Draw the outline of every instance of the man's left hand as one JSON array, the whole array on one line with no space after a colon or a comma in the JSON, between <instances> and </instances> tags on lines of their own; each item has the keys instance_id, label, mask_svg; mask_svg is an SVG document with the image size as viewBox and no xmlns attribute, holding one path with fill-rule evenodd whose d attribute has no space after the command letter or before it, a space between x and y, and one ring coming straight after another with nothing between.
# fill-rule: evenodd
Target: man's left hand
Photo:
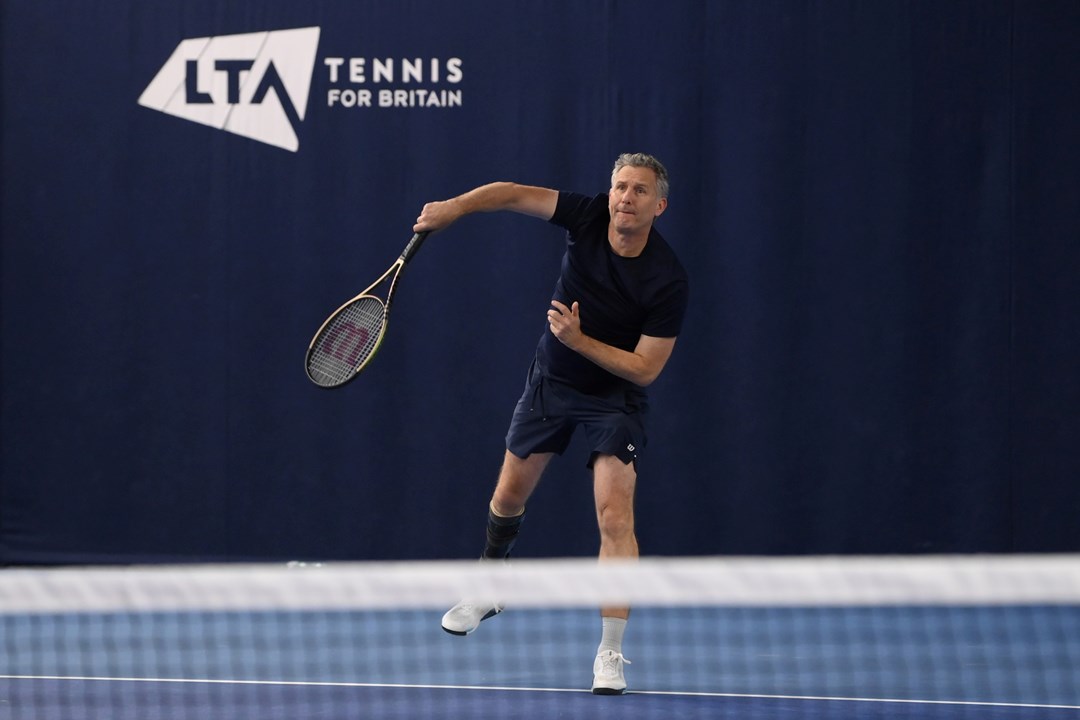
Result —
<instances>
[{"instance_id":1,"label":"man's left hand","mask_svg":"<svg viewBox=\"0 0 1080 720\"><path fill-rule=\"evenodd\" d=\"M551 300L552 308L547 311L549 326L550 330L563 344L576 351L583 337L581 329L579 310L579 303L574 301L570 307L558 301Z\"/></svg>"}]
</instances>

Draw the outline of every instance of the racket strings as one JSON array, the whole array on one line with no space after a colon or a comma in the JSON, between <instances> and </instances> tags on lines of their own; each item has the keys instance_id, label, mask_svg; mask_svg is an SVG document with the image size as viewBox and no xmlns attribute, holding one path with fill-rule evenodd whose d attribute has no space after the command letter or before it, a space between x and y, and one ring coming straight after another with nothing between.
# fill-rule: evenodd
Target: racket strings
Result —
<instances>
[{"instance_id":1,"label":"racket strings","mask_svg":"<svg viewBox=\"0 0 1080 720\"><path fill-rule=\"evenodd\" d=\"M329 321L314 343L307 362L309 376L316 384L329 387L341 384L349 380L366 361L373 355L379 344L385 319L385 310L382 301L372 296L364 296L346 305Z\"/></svg>"}]
</instances>

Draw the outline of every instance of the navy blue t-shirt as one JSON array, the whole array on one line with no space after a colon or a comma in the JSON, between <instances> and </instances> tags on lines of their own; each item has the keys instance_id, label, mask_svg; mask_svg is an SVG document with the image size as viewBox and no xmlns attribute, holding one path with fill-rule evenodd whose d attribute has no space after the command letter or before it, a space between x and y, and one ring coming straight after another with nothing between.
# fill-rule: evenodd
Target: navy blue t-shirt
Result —
<instances>
[{"instance_id":1,"label":"navy blue t-shirt","mask_svg":"<svg viewBox=\"0 0 1080 720\"><path fill-rule=\"evenodd\" d=\"M618 256L609 245L607 232L610 218L607 193L591 197L575 193L561 192L551 222L567 230L567 248L552 298L569 306L578 301L582 333L599 341L627 351L633 351L642 335L665 338L676 337L680 332L688 301L688 276L672 249L655 228L651 229L646 246L640 256L629 258ZM601 394L633 384L610 373L563 344L546 328L537 349L537 360L546 377L570 384L585 393Z\"/></svg>"}]
</instances>

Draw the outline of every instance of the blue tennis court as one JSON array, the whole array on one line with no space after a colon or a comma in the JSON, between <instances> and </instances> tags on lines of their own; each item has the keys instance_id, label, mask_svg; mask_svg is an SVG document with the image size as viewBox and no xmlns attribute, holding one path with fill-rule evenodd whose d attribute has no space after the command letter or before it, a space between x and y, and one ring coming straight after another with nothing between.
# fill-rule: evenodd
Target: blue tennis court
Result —
<instances>
[{"instance_id":1,"label":"blue tennis court","mask_svg":"<svg viewBox=\"0 0 1080 720\"><path fill-rule=\"evenodd\" d=\"M0 719L167 718L570 718L611 715L632 720L648 718L1080 718L1080 606L979 606L767 607L648 607L635 610L627 643L629 693L622 697L598 697L587 691L595 645L596 611L510 609L464 639L440 631L438 611L73 613L5 616L0 674Z\"/></svg>"},{"instance_id":2,"label":"blue tennis court","mask_svg":"<svg viewBox=\"0 0 1080 720\"><path fill-rule=\"evenodd\" d=\"M101 709L109 708L108 717L117 719L166 720L177 718L260 720L279 718L370 718L412 720L419 718L466 718L482 720L501 718L572 718L613 716L630 720L646 718L692 719L705 718L738 718L742 720L771 720L777 718L835 719L898 718L945 720L965 718L1053 720L1077 717L1080 707L1062 708L1017 705L951 704L805 698L630 694L620 697L593 696L583 691L561 692L472 688L371 687L300 685L287 686L205 685L198 683L153 683L123 684L119 681L35 680L0 680L5 704L0 707L0 717L78 720L103 717ZM28 702L35 702L35 711L27 715L17 711ZM124 706L114 704L122 698Z\"/></svg>"}]
</instances>

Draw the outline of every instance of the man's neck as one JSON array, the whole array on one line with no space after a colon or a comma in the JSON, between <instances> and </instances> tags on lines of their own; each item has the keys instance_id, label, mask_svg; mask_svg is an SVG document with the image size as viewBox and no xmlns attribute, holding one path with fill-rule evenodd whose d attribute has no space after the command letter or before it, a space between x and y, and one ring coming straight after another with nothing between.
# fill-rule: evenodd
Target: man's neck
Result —
<instances>
[{"instance_id":1,"label":"man's neck","mask_svg":"<svg viewBox=\"0 0 1080 720\"><path fill-rule=\"evenodd\" d=\"M613 226L609 224L608 233L608 237L609 245L616 254L622 257L637 257L643 252L648 241L651 227L643 233L629 234L619 233Z\"/></svg>"}]
</instances>

